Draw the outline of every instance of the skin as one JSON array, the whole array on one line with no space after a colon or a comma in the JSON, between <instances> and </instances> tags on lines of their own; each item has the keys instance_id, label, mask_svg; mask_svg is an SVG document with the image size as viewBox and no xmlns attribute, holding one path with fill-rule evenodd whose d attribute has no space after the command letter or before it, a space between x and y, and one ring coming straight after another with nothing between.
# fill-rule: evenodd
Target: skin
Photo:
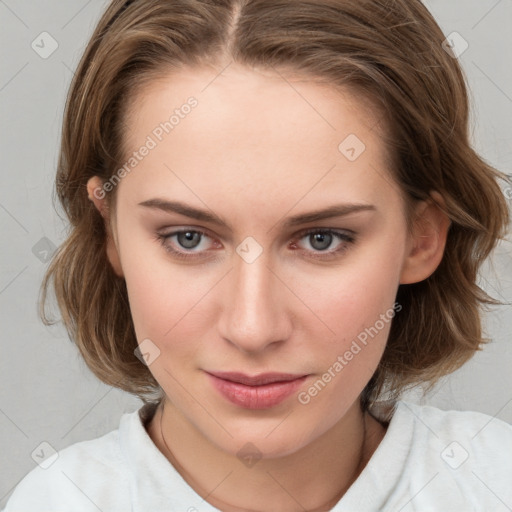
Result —
<instances>
[{"instance_id":1,"label":"skin","mask_svg":"<svg viewBox=\"0 0 512 512\"><path fill-rule=\"evenodd\" d=\"M293 395L280 404L265 410L248 410L230 403L213 388L204 371L238 371L251 375L273 371L310 375L298 392L307 390L350 346L354 339L393 306L399 284L418 282L432 274L442 260L449 220L432 201L417 203L414 234L407 234L401 194L386 168L387 156L380 134L379 116L354 96L328 86L266 70L247 69L233 64L221 74L211 69L182 69L150 85L132 101L126 123L125 147L134 152L170 113L193 95L199 103L118 185L115 216L94 192L102 183L97 176L87 182L88 195L104 218L109 232L107 255L116 273L125 278L138 343L148 337L161 353L148 367L166 393L164 414L159 410L146 428L153 441L187 481L209 503L228 512L247 510L270 511L326 510L333 507L362 470L384 436L387 427L359 408L359 396L378 365L387 342L390 322L305 406ZM155 234L184 228L204 230L208 234L191 250L202 256L192 260L179 260L167 252ZM341 203L369 203L377 209L285 228L282 223L290 216ZM221 216L230 227L138 205L143 201L155 198L178 200ZM333 237L326 250L311 236L300 234L307 228L356 232L353 244ZM349 161L337 147L350 134L355 134L367 147L355 161ZM235 250L249 236L256 240L263 252L249 264ZM253 467L246 467L236 454L248 441L257 447L262 457ZM163 243L187 253L176 235ZM322 260L314 258L340 247L346 250ZM168 451L159 432L162 418L164 437L172 453Z\"/></svg>"}]
</instances>

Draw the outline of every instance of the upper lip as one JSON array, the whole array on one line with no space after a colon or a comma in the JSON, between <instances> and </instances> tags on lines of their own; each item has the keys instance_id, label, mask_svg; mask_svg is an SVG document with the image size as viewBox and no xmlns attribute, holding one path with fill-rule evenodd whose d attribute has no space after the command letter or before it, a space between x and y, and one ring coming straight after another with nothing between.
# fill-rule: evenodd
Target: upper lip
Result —
<instances>
[{"instance_id":1,"label":"upper lip","mask_svg":"<svg viewBox=\"0 0 512 512\"><path fill-rule=\"evenodd\" d=\"M286 382L296 380L307 375L303 374L275 373L264 373L252 376L247 375L239 372L207 372L207 373L221 379L250 386L263 385L278 382Z\"/></svg>"}]
</instances>

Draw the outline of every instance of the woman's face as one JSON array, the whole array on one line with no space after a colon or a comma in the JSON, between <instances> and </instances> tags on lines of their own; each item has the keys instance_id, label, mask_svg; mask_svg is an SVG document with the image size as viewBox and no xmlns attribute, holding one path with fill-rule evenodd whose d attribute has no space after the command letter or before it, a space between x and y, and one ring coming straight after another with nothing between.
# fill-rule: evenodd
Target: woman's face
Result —
<instances>
[{"instance_id":1,"label":"woman's face","mask_svg":"<svg viewBox=\"0 0 512 512\"><path fill-rule=\"evenodd\" d=\"M276 73L254 71L232 65L221 74L208 70L181 70L145 89L135 100L126 121L127 166L117 187L115 234L120 262L127 286L136 335L153 375L162 387L177 415L225 452L235 453L248 441L269 457L290 453L312 442L340 421L351 410L377 366L386 344L408 242L400 192L389 175L377 117L368 106L327 86L284 78ZM244 379L238 375L212 377L217 372L234 372L250 377L273 372L291 374L289 383L252 386L225 381Z\"/></svg>"}]
</instances>

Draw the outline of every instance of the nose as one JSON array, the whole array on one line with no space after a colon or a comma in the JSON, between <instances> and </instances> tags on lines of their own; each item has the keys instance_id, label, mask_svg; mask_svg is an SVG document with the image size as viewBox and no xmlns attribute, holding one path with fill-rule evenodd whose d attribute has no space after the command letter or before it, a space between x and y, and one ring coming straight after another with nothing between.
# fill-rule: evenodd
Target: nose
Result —
<instances>
[{"instance_id":1,"label":"nose","mask_svg":"<svg viewBox=\"0 0 512 512\"><path fill-rule=\"evenodd\" d=\"M241 258L235 255L234 267L227 277L227 289L223 295L219 324L220 335L230 343L245 353L254 353L261 352L271 345L276 346L285 341L291 335L292 321L290 313L287 308L290 299L286 296L287 289L271 268L264 251L254 262L248 263Z\"/></svg>"}]
</instances>

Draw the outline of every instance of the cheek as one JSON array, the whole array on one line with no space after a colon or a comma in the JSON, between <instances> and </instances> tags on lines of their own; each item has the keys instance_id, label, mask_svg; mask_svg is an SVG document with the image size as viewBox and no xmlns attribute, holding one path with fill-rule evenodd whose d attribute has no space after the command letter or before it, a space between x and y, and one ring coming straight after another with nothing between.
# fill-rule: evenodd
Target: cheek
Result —
<instances>
[{"instance_id":1,"label":"cheek","mask_svg":"<svg viewBox=\"0 0 512 512\"><path fill-rule=\"evenodd\" d=\"M190 320L194 315L194 306L200 298L202 286L190 282L190 275L186 280L180 272L171 272L167 269L156 266L149 268L138 266L133 270L125 273L131 312L138 338L147 337L154 339L158 344L163 343L172 338L173 333L178 330L182 332L185 326L190 324Z\"/></svg>"},{"instance_id":2,"label":"cheek","mask_svg":"<svg viewBox=\"0 0 512 512\"><path fill-rule=\"evenodd\" d=\"M335 333L328 337L316 337L315 349L310 358L314 363L315 374L308 387L298 395L298 402L305 407L304 413L311 418L321 416L326 424L334 424L358 398L377 368L387 343L393 317L397 314L394 307L396 291L393 282L369 280L363 283L361 278L353 277L343 283L351 282L355 287L332 287L332 300L321 303L319 314ZM312 424L310 428L320 428Z\"/></svg>"},{"instance_id":3,"label":"cheek","mask_svg":"<svg viewBox=\"0 0 512 512\"><path fill-rule=\"evenodd\" d=\"M400 248L392 247L374 247L369 250L361 251L337 268L315 273L298 280L296 275L293 282L300 283L300 289L294 288L316 315L316 321L322 320L324 325L323 332L328 345L336 345L341 349L367 327L372 326L393 306L398 288L400 269ZM383 330L379 322L379 327Z\"/></svg>"},{"instance_id":4,"label":"cheek","mask_svg":"<svg viewBox=\"0 0 512 512\"><path fill-rule=\"evenodd\" d=\"M122 265L126 283L131 313L139 342L145 338L154 339L157 344L185 312L188 302L187 296L190 292L190 286L184 286L179 280L179 273L172 273L170 265L165 265L165 258L157 253L164 250L158 246L158 242L153 242L128 233L123 237L121 232L120 241L120 250L122 257Z\"/></svg>"},{"instance_id":5,"label":"cheek","mask_svg":"<svg viewBox=\"0 0 512 512\"><path fill-rule=\"evenodd\" d=\"M164 388L174 396L172 389L176 391L172 376L192 370L196 355L199 350L200 331L204 320L200 319L199 309L196 305L204 293L196 286L191 285L189 278L186 282L179 272L170 272L169 267L147 264L130 266L127 260L125 275L132 318L137 339L139 344L148 338L152 344L140 345L152 354L156 355L148 368L159 384L168 383Z\"/></svg>"},{"instance_id":6,"label":"cheek","mask_svg":"<svg viewBox=\"0 0 512 512\"><path fill-rule=\"evenodd\" d=\"M306 301L329 329L322 329L328 336L318 336L319 319L312 320L309 324L309 337L313 338L316 326L316 343L312 360L317 360L315 380L303 394L300 402L322 410L322 414L335 416L344 406L348 407L360 394L375 371L384 352L393 318L401 308L395 304L400 268L400 245L394 246L382 244L378 247L373 246L371 251L361 251L356 259L352 260L334 272L319 274L308 280L308 286L302 289L307 295Z\"/></svg>"}]
</instances>

